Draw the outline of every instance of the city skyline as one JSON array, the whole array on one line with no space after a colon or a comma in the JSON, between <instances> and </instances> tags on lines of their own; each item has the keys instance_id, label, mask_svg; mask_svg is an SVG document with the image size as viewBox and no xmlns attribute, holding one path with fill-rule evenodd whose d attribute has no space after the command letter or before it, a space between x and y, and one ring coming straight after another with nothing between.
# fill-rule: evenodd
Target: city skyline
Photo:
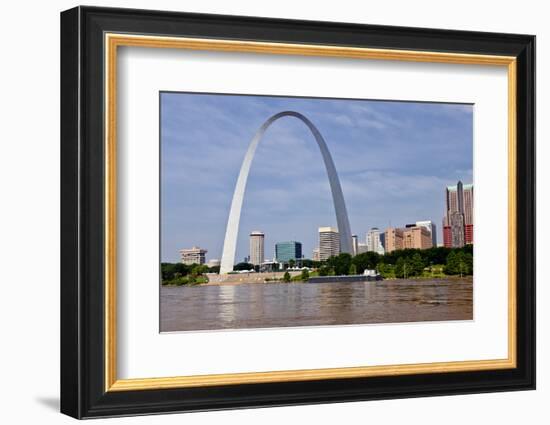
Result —
<instances>
[{"instance_id":1,"label":"city skyline","mask_svg":"<svg viewBox=\"0 0 550 425\"><path fill-rule=\"evenodd\" d=\"M365 242L363 244L356 234L352 234L352 256L365 252L375 252L381 255L397 250L410 248L423 249L440 246L453 247L451 243L446 240L445 225L443 231L443 240L440 244L434 234L435 224L428 220L421 220L414 223L398 227L390 227L383 229L373 227L366 232ZM302 243L298 241L280 241L275 243L274 254L272 258L265 257L265 234L259 230L252 231L249 236L250 247L248 256L241 261L235 259L235 264L242 262L247 262L255 266L274 262L284 263L291 259L312 259L317 261L325 260L341 251L339 243L338 229L334 227L318 227L319 237L317 246L313 249L311 256L303 255L302 250ZM184 252L196 254L197 250L201 250L202 260L197 264L204 264L207 250L195 247L180 250L182 262L188 264L193 263L185 259ZM457 198L450 202L449 190L455 190L463 185L460 180L456 186L449 186L445 187L446 195L446 208L449 208L450 203L460 203ZM473 194L471 194L468 203L467 213L469 226L473 229ZM473 184L465 184L465 188L473 193ZM219 266L220 259L210 259L216 263L214 265ZM467 240L467 232L463 226L462 231ZM473 242L473 237L460 246ZM396 235L401 240L396 244ZM283 250L285 254L281 255L279 250ZM472 236L473 230L469 230ZM328 237L327 234L334 234ZM362 245L363 249L359 249Z\"/></svg>"},{"instance_id":2,"label":"city skyline","mask_svg":"<svg viewBox=\"0 0 550 425\"><path fill-rule=\"evenodd\" d=\"M468 105L434 104L407 102L367 101L163 93L161 97L162 165L161 203L162 227L161 261L178 261L178 251L185 247L200 246L208 249L208 259L220 258L229 207L239 167L251 137L265 118L278 110L293 109L305 113L323 134L337 168L349 214L352 233L362 236L374 226L384 230L391 224L403 225L412 220L429 220L437 224L444 213L442 188L472 178L472 107ZM249 254L248 234L259 228L265 233L265 258L274 258L274 244L279 241L301 241L306 258L317 245L316 231L319 226L337 227L325 170L319 153L303 125L285 118L274 124L265 135L266 140L258 149L245 196L237 245L236 263ZM201 111L208 113L208 119L198 117ZM437 229L437 240L442 241L441 229Z\"/></svg>"},{"instance_id":3,"label":"city skyline","mask_svg":"<svg viewBox=\"0 0 550 425\"><path fill-rule=\"evenodd\" d=\"M419 221L415 223L397 227L389 227L385 229L372 228L366 232L365 243L361 242L357 235L352 235L353 245L352 256L367 252L375 252L381 255L400 249L425 249L444 245L435 242L432 232L436 225L430 221ZM241 260L235 258L235 264L242 263L249 263L256 266L266 263L271 263L275 262L284 263L290 260L307 259L314 259L316 251L320 257L316 261L325 260L332 256L342 252L339 245L338 229L334 227L322 227L318 228L319 236L318 245L314 248L311 257L302 253L302 243L298 241L276 241L274 250L275 254L273 258L264 257L265 247L265 234L260 230L252 231L249 236L249 255ZM193 247L180 250L182 262L188 264L193 262L185 260L184 252L196 254L200 249L202 256L202 260L196 264L204 264L204 254L208 251L199 247ZM390 239L387 232L398 233L401 240L399 244L395 245L395 235ZM219 266L220 259L211 259L211 266ZM386 246L386 239L391 246ZM362 250L356 246L363 246Z\"/></svg>"}]
</instances>

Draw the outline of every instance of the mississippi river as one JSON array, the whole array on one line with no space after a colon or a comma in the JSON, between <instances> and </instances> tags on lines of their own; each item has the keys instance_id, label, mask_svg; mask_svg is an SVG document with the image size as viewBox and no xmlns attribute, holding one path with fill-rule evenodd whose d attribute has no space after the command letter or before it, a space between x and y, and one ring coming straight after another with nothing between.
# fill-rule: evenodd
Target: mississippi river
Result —
<instances>
[{"instance_id":1,"label":"mississippi river","mask_svg":"<svg viewBox=\"0 0 550 425\"><path fill-rule=\"evenodd\" d=\"M469 320L473 318L472 291L472 279L456 279L400 280L373 282L339 283L244 283L236 285L169 286L161 287L161 332L201 330L310 326L456 320Z\"/></svg>"}]
</instances>

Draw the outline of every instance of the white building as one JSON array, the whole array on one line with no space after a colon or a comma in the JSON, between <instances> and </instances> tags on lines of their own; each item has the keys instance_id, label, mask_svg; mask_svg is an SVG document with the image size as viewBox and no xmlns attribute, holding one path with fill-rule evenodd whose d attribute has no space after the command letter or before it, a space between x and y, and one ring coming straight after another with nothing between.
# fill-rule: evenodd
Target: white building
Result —
<instances>
[{"instance_id":1,"label":"white building","mask_svg":"<svg viewBox=\"0 0 550 425\"><path fill-rule=\"evenodd\" d=\"M340 252L340 239L338 229L331 227L319 227L319 257L320 261L326 260L332 256L337 256Z\"/></svg>"},{"instance_id":2,"label":"white building","mask_svg":"<svg viewBox=\"0 0 550 425\"><path fill-rule=\"evenodd\" d=\"M263 233L259 231L254 231L250 233L250 263L254 265L261 265L265 261L264 254L264 241L265 237Z\"/></svg>"},{"instance_id":3,"label":"white building","mask_svg":"<svg viewBox=\"0 0 550 425\"><path fill-rule=\"evenodd\" d=\"M205 263L205 256L208 250L198 247L194 246L194 247L180 250L181 260L182 263L189 265L193 264L197 264L201 265Z\"/></svg>"},{"instance_id":4,"label":"white building","mask_svg":"<svg viewBox=\"0 0 550 425\"><path fill-rule=\"evenodd\" d=\"M381 255L383 255L385 251L382 242L382 234L378 228L374 227L367 232L366 239L367 251L371 251L376 252Z\"/></svg>"}]
</instances>

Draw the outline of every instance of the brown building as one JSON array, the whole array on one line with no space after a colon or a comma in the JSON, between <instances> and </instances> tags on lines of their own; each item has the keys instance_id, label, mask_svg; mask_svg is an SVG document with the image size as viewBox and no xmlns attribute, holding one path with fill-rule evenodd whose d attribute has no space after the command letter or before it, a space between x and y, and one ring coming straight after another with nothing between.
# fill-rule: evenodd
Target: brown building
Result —
<instances>
[{"instance_id":1,"label":"brown building","mask_svg":"<svg viewBox=\"0 0 550 425\"><path fill-rule=\"evenodd\" d=\"M433 247L431 232L422 226L412 226L414 227L409 227L403 230L403 249L411 248L414 249L427 249Z\"/></svg>"},{"instance_id":2,"label":"brown building","mask_svg":"<svg viewBox=\"0 0 550 425\"><path fill-rule=\"evenodd\" d=\"M403 229L388 227L385 232L385 252L389 253L398 250L403 249Z\"/></svg>"}]
</instances>

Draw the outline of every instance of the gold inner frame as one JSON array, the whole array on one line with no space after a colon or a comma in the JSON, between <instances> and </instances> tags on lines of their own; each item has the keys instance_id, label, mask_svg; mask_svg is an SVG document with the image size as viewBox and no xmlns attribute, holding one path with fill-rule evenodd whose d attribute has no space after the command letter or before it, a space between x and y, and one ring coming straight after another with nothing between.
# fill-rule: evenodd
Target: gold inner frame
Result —
<instances>
[{"instance_id":1,"label":"gold inner frame","mask_svg":"<svg viewBox=\"0 0 550 425\"><path fill-rule=\"evenodd\" d=\"M516 354L516 230L516 83L516 58L512 56L501 56L349 47L207 39L151 36L105 33L105 47L105 216L105 391L122 391L260 383L416 374L421 373L439 373L504 369L515 368L517 363ZM460 64L505 66L508 73L508 357L504 359L444 362L316 369L163 377L118 379L116 370L117 354L116 296L117 232L116 224L117 198L116 194L117 182L116 178L117 68L117 48L120 46L239 52L290 55L315 56Z\"/></svg>"}]
</instances>

